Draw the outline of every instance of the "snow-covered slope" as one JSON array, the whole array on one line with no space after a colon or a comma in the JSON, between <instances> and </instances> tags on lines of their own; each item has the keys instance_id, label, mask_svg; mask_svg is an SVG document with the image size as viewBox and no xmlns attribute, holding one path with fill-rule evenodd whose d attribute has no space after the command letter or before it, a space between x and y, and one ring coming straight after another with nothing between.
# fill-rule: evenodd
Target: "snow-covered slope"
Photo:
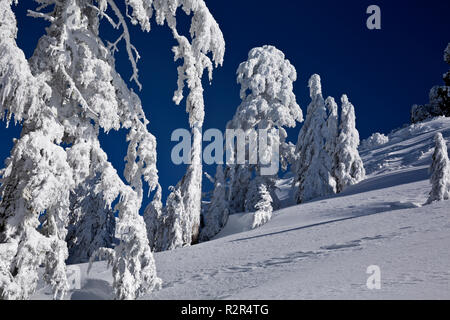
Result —
<instances>
[{"instance_id":1,"label":"snow-covered slope","mask_svg":"<svg viewBox=\"0 0 450 320\"><path fill-rule=\"evenodd\" d=\"M450 139L450 118L439 118L434 120L401 129L390 134L388 144L361 152L368 174L367 179L338 195L314 200L301 205L291 206L276 212L270 222L255 230L245 231L248 218L246 214L231 216L228 225L215 240L190 247L155 254L158 274L164 281L163 289L146 297L152 299L370 299L426 298L450 299L450 201L445 201L422 207L430 188L428 180L428 168L433 147L432 136L440 130L448 143ZM104 262L95 263L90 275L86 274L87 265L79 265L82 271L81 289L71 291L71 299L111 298L111 276ZM366 270L369 265L378 265L381 271L381 290L369 290L366 285L367 277ZM278 183L286 205L289 197L289 178ZM50 289L41 286L34 298L50 298Z\"/></svg>"}]
</instances>

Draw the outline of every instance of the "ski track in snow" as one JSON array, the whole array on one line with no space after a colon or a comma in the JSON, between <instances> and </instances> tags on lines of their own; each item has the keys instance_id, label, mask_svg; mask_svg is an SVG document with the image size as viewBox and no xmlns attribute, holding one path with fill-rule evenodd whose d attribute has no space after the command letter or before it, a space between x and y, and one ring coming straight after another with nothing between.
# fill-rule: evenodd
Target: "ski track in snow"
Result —
<instances>
[{"instance_id":1,"label":"ski track in snow","mask_svg":"<svg viewBox=\"0 0 450 320\"><path fill-rule=\"evenodd\" d=\"M337 195L314 200L301 205L287 207L275 212L271 221L258 229L242 232L250 220L248 214L232 215L225 229L214 240L190 247L155 254L158 275L164 280L162 289L142 298L149 299L450 299L450 219L449 200L424 206L430 187L428 180L428 168L433 147L433 137L436 131L441 131L448 142L450 137L450 119L439 118L413 127L404 128L391 134L389 143L375 149L360 152L369 174L367 179ZM112 298L111 275L104 262L94 263L90 275L86 274L87 264L80 265L82 272L82 288L71 292L68 298L77 299L107 299ZM381 269L381 290L370 290L365 286L369 275L365 272L369 265L378 265ZM289 203L289 179L279 181L280 194L285 205ZM51 298L49 289L41 285L34 298L41 299Z\"/></svg>"}]
</instances>

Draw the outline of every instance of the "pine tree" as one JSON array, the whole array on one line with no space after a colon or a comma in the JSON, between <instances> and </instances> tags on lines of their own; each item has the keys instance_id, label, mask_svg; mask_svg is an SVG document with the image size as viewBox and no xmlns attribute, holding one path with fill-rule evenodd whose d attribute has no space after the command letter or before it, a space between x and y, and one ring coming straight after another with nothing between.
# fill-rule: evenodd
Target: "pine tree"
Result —
<instances>
[{"instance_id":1,"label":"pine tree","mask_svg":"<svg viewBox=\"0 0 450 320\"><path fill-rule=\"evenodd\" d=\"M431 176L430 179L432 186L427 203L431 203L435 201L448 200L450 197L450 163L446 143L441 133L440 132L435 135L435 148L432 159L432 163L430 167Z\"/></svg>"},{"instance_id":2,"label":"pine tree","mask_svg":"<svg viewBox=\"0 0 450 320\"><path fill-rule=\"evenodd\" d=\"M272 216L272 199L265 185L266 184L260 184L258 187L259 200L255 206L255 211L253 217L252 229L262 226L270 220Z\"/></svg>"},{"instance_id":3,"label":"pine tree","mask_svg":"<svg viewBox=\"0 0 450 320\"><path fill-rule=\"evenodd\" d=\"M67 262L71 264L82 263L88 262L90 258L99 248L112 248L115 240L115 220L114 211L106 205L103 199L103 192L96 193L95 188L101 187L94 181L84 186L80 186L71 193L70 198L71 205L69 217L68 232L66 238L69 254Z\"/></svg>"},{"instance_id":4,"label":"pine tree","mask_svg":"<svg viewBox=\"0 0 450 320\"><path fill-rule=\"evenodd\" d=\"M165 207L161 209L157 208L159 205L158 201L149 205L144 215L146 218L147 225L153 229L148 229L148 234L150 245L153 251L157 252L175 249L181 247L186 246L189 239L185 238L190 235L182 231L186 230L186 219L182 214L185 210L181 191L171 186L169 189L171 192L167 199Z\"/></svg>"},{"instance_id":5,"label":"pine tree","mask_svg":"<svg viewBox=\"0 0 450 320\"><path fill-rule=\"evenodd\" d=\"M359 182L365 178L365 170L358 151L359 141L359 134L356 128L354 106L349 101L346 95L343 95L341 99L342 104L341 119L339 130L340 131L337 143L336 152L337 162L338 164L335 173L337 181L337 186L338 192L342 192L347 186L355 184Z\"/></svg>"},{"instance_id":6,"label":"pine tree","mask_svg":"<svg viewBox=\"0 0 450 320\"><path fill-rule=\"evenodd\" d=\"M325 101L327 112L328 117L326 123L325 138L326 142L325 145L325 149L328 153L330 155L334 158L335 155L338 136L338 107L333 97L328 97ZM336 160L332 159L334 167L334 161Z\"/></svg>"},{"instance_id":7,"label":"pine tree","mask_svg":"<svg viewBox=\"0 0 450 320\"><path fill-rule=\"evenodd\" d=\"M211 201L206 212L203 217L204 225L201 231L201 235L200 237L201 241L205 241L209 240L213 237L220 232L227 222L229 213L227 194L227 190L226 186L225 177L223 170L223 166L219 164L216 169L215 181L213 194L211 198Z\"/></svg>"},{"instance_id":8,"label":"pine tree","mask_svg":"<svg viewBox=\"0 0 450 320\"><path fill-rule=\"evenodd\" d=\"M227 169L227 173L226 177L228 177L230 186L228 193L228 200L230 211L230 213L240 213L245 211L245 201L249 186L252 176L252 170L249 165L243 164L230 164Z\"/></svg>"},{"instance_id":9,"label":"pine tree","mask_svg":"<svg viewBox=\"0 0 450 320\"><path fill-rule=\"evenodd\" d=\"M308 107L306 118L305 122L300 131L296 147L296 153L299 155L293 171L295 175L293 185L295 192L295 202L300 203L319 197L335 193L336 191L336 182L332 171L333 157L328 150L333 149L334 129L336 119L333 113L328 118L325 102L322 96L321 80L319 75L315 74L309 79L310 96L312 100ZM335 108L332 104L332 100L328 100L330 107ZM333 132L328 131L333 129Z\"/></svg>"},{"instance_id":10,"label":"pine tree","mask_svg":"<svg viewBox=\"0 0 450 320\"><path fill-rule=\"evenodd\" d=\"M0 299L26 299L34 292L38 278L37 268L45 263L45 277L53 288L55 298L62 297L67 289L64 260L67 256L67 248L64 242L66 232L65 227L69 205L69 189L73 184L73 180L65 151L59 144L64 136L64 127L55 120L56 114L48 104L52 91L42 76L33 74L22 50L18 48L15 41L17 34L16 19L11 9L12 1L0 0L0 85L0 114L6 114L8 122L12 119L23 124L21 138L15 141L10 157L6 161L6 167L2 172L0 192L0 260ZM44 230L39 231L39 215L45 212L47 217Z\"/></svg>"},{"instance_id":11,"label":"pine tree","mask_svg":"<svg viewBox=\"0 0 450 320\"><path fill-rule=\"evenodd\" d=\"M256 132L256 141L261 141L260 130L267 132L267 145L263 146L259 142L258 149L259 164L250 164L247 155L245 164L232 164L229 171L230 175L230 206L231 212L254 211L255 206L259 199L257 185L264 183L266 188L273 199L271 203L276 207L279 201L275 193L275 182L276 174L268 175L262 175L262 163L270 163L274 157L281 158L283 167L287 169L286 161L292 160L292 151L289 144L285 141L287 136L285 127L294 128L297 123L303 121L303 116L293 91L293 82L296 81L297 75L295 68L285 57L283 52L272 46L266 46L254 48L249 52L247 61L241 63L237 71L237 81L241 86L240 94L242 101L233 118L227 125L227 129L241 130L246 133ZM253 151L249 146L249 142L247 140L245 150ZM258 182L251 183L251 179L254 175ZM227 147L236 154L236 148ZM233 161L237 155L233 154ZM274 151L276 146L278 150Z\"/></svg>"}]
</instances>

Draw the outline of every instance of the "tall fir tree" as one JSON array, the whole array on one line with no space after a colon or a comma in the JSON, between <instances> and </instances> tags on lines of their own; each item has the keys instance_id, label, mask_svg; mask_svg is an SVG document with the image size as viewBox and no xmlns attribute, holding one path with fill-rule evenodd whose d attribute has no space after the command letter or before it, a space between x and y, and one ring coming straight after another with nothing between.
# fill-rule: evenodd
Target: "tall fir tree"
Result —
<instances>
[{"instance_id":1,"label":"tall fir tree","mask_svg":"<svg viewBox=\"0 0 450 320\"><path fill-rule=\"evenodd\" d=\"M210 203L206 212L203 217L204 226L201 231L200 241L205 241L209 240L217 234L218 234L228 221L229 211L227 195L227 189L226 184L225 177L222 165L218 164L216 169L216 173L214 181L214 188Z\"/></svg>"},{"instance_id":2,"label":"tall fir tree","mask_svg":"<svg viewBox=\"0 0 450 320\"><path fill-rule=\"evenodd\" d=\"M337 181L337 191L342 192L347 186L355 184L359 182L365 178L365 171L364 166L359 154L358 147L360 142L358 130L356 128L356 120L354 107L350 102L345 94L341 98L342 105L341 110L341 116L339 130L339 135L336 148L337 165L335 173Z\"/></svg>"},{"instance_id":3,"label":"tall fir tree","mask_svg":"<svg viewBox=\"0 0 450 320\"><path fill-rule=\"evenodd\" d=\"M450 197L450 163L446 143L441 133L439 132L434 136L435 144L435 149L432 158L432 163L430 167L430 171L431 175L430 180L432 186L427 203L431 203L435 201L448 200Z\"/></svg>"},{"instance_id":4,"label":"tall fir tree","mask_svg":"<svg viewBox=\"0 0 450 320\"><path fill-rule=\"evenodd\" d=\"M333 158L333 154L326 150L333 148L334 128L335 115L328 117L325 102L322 95L321 79L319 75L315 74L309 79L310 96L312 100L308 107L305 122L301 128L296 146L296 152L298 156L296 163L293 169L294 173L294 180L293 182L295 202L300 203L319 197L335 193L336 191L336 182L332 170ZM329 99L330 107L335 108Z\"/></svg>"},{"instance_id":5,"label":"tall fir tree","mask_svg":"<svg viewBox=\"0 0 450 320\"><path fill-rule=\"evenodd\" d=\"M254 207L255 211L253 215L253 219L252 226L253 229L261 226L268 222L271 218L273 209L272 208L272 198L265 185L266 184L258 184L258 190L257 194L259 195L258 200Z\"/></svg>"}]
</instances>

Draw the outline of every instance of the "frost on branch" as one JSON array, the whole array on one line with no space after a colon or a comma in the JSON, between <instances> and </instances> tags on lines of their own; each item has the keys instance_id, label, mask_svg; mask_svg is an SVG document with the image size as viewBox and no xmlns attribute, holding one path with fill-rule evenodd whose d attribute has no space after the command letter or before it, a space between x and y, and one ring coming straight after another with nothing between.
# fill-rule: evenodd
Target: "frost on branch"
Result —
<instances>
[{"instance_id":1,"label":"frost on branch","mask_svg":"<svg viewBox=\"0 0 450 320\"><path fill-rule=\"evenodd\" d=\"M430 180L432 186L427 203L431 203L435 201L447 200L450 199L450 162L448 157L448 153L446 143L441 133L439 132L434 136L435 144L435 149L432 158L432 163L430 167L430 171L431 175Z\"/></svg>"}]
</instances>

